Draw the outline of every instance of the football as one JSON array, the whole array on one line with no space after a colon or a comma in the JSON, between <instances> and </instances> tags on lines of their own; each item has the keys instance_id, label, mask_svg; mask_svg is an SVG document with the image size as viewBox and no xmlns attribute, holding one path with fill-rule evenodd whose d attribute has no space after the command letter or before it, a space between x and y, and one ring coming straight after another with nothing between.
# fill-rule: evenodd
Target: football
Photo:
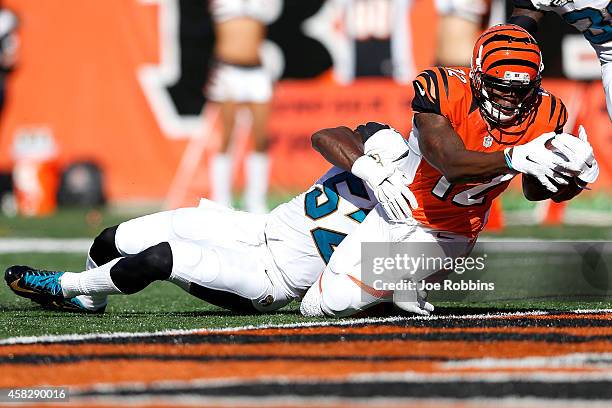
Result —
<instances>
[{"instance_id":1,"label":"football","mask_svg":"<svg viewBox=\"0 0 612 408\"><path fill-rule=\"evenodd\" d=\"M548 199L553 199L553 201L565 201L558 199L565 197L576 189L577 186L573 178L565 178L569 181L567 185L560 185L551 179L550 181L558 188L558 192L554 193L550 191L545 187L533 176L522 174L522 186L523 192L526 198L531 201L540 201ZM545 147L565 160L568 161L567 157L553 146L552 141L555 136L553 136L545 142Z\"/></svg>"}]
</instances>

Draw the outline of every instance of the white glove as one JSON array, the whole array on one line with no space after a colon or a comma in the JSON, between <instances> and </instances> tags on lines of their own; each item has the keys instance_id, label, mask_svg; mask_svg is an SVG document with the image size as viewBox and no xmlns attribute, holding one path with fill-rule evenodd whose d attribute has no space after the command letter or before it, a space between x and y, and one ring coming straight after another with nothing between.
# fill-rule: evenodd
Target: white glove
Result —
<instances>
[{"instance_id":1,"label":"white glove","mask_svg":"<svg viewBox=\"0 0 612 408\"><path fill-rule=\"evenodd\" d=\"M373 191L377 199L391 220L396 221L401 221L407 218L411 213L411 207L417 209L418 205L415 195L408 189L409 180L402 171L392 166L383 166L376 161L372 156L364 155L357 159L354 163L351 169L352 173L366 182Z\"/></svg>"},{"instance_id":2,"label":"white glove","mask_svg":"<svg viewBox=\"0 0 612 408\"><path fill-rule=\"evenodd\" d=\"M364 154L378 158L382 165L386 166L397 162L399 158L406 154L408 150L408 145L406 141L399 132L392 128L382 128L382 129L374 132L364 143ZM366 128L360 126L358 128L361 132L365 132ZM367 130L371 131L376 130L368 127Z\"/></svg>"},{"instance_id":3,"label":"white glove","mask_svg":"<svg viewBox=\"0 0 612 408\"><path fill-rule=\"evenodd\" d=\"M599 172L599 168L594 156L593 149L588 140L586 131L582 125L579 126L578 137L565 133L558 135L553 139L552 144L571 161L580 166L580 171L577 176L579 180L585 183L592 183L597 179Z\"/></svg>"},{"instance_id":4,"label":"white glove","mask_svg":"<svg viewBox=\"0 0 612 408\"><path fill-rule=\"evenodd\" d=\"M546 141L555 136L555 132L549 132L541 135L535 139L523 145L516 145L511 148L507 148L504 152L508 166L513 170L536 177L540 183L550 191L556 193L559 189L549 180L551 179L556 183L562 185L567 185L568 181L563 176L569 177L580 173L581 167L577 164L571 161L566 161L561 157L545 147Z\"/></svg>"},{"instance_id":5,"label":"white glove","mask_svg":"<svg viewBox=\"0 0 612 408\"><path fill-rule=\"evenodd\" d=\"M541 6L542 7L551 7L552 3L553 5L553 0L531 0L531 2L535 8L539 10Z\"/></svg>"},{"instance_id":6,"label":"white glove","mask_svg":"<svg viewBox=\"0 0 612 408\"><path fill-rule=\"evenodd\" d=\"M427 292L423 290L414 290L412 291L407 290L403 291L394 291L393 296L393 301L396 306L401 309L409 312L425 316L429 316L434 310L434 306L426 301Z\"/></svg>"},{"instance_id":7,"label":"white glove","mask_svg":"<svg viewBox=\"0 0 612 408\"><path fill-rule=\"evenodd\" d=\"M592 146L588 142L586 132L582 126L580 126L579 133L579 138L567 133L563 133L556 136L551 143L557 150L567 157L568 160L580 166L580 172L585 170L592 164L594 157Z\"/></svg>"}]
</instances>

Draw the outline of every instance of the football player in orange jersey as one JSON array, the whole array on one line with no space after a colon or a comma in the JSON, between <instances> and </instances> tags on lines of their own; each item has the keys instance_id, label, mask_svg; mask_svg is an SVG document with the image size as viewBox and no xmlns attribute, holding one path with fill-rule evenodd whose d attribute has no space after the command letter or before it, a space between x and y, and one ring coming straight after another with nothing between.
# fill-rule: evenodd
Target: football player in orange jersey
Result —
<instances>
[{"instance_id":1,"label":"football player in orange jersey","mask_svg":"<svg viewBox=\"0 0 612 408\"><path fill-rule=\"evenodd\" d=\"M301 311L306 316L350 316L381 302L393 301L402 309L425 315L433 311L433 306L423 300L415 284L439 271L416 267L398 281L413 285L378 287L370 270L362 270L361 242L410 242L408 256L416 258L426 252L429 258L457 258L469 254L480 231L484 228L492 201L506 188L513 176L521 174L551 193L537 197L527 189L528 199L543 199L559 193L563 199L572 197L597 177L597 164L585 136L579 138L562 133L567 116L562 100L540 88L542 67L540 50L535 40L522 28L512 25L497 25L488 30L476 41L470 67L441 67L424 70L414 81L413 128L405 154L398 154L392 163L376 162L376 155L390 140L402 136L372 122L355 133L344 127L326 130L314 135L312 144L330 162L362 178L374 190L400 191L407 182L410 192L378 197L382 205L375 207L358 227L337 247L324 272L302 300ZM550 139L554 149L565 157L553 152L546 144ZM410 197L411 209L407 207L403 197Z\"/></svg>"}]
</instances>

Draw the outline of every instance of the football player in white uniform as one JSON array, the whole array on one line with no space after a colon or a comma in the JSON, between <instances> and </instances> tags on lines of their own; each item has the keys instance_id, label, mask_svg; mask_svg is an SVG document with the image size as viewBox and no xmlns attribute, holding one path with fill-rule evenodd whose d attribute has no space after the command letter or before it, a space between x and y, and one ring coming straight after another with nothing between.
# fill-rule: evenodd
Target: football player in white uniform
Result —
<instances>
[{"instance_id":1,"label":"football player in white uniform","mask_svg":"<svg viewBox=\"0 0 612 408\"><path fill-rule=\"evenodd\" d=\"M263 312L275 310L302 296L320 275L335 248L366 216L380 200L393 217L398 217L406 203L406 188L402 179L396 174L396 184L386 179L395 172L392 166L382 167L369 157L363 161L369 173L368 179L374 191L360 177L335 167L322 176L309 190L276 208L268 215L253 214L234 210L204 199L197 208L184 208L140 217L106 229L95 238L88 254L85 271L79 273L46 271L24 266L12 266L5 271L5 281L16 294L31 299L47 308L100 313L106 309L107 295L136 293L157 280L167 280L209 303L240 312ZM368 135L369 152L376 155L377 160L390 163L409 149L402 136L387 126L379 133L381 125L370 123L354 132L346 127L320 130L312 138L315 149L324 141L350 138L362 150L361 135Z\"/></svg>"},{"instance_id":2,"label":"football player in white uniform","mask_svg":"<svg viewBox=\"0 0 612 408\"><path fill-rule=\"evenodd\" d=\"M601 63L603 85L605 90L607 107L610 119L612 120L612 0L514 0L514 10L509 22L523 27L533 35L537 30L537 25L545 12L553 11L581 32L594 48Z\"/></svg>"}]
</instances>

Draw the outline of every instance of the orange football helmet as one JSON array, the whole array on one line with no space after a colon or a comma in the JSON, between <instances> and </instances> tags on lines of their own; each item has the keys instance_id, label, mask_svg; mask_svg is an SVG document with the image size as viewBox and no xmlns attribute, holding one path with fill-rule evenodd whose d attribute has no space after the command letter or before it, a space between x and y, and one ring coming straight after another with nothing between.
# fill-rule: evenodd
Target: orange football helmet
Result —
<instances>
[{"instance_id":1,"label":"orange football helmet","mask_svg":"<svg viewBox=\"0 0 612 408\"><path fill-rule=\"evenodd\" d=\"M543 67L541 52L534 38L525 30L519 26L508 24L501 24L492 27L485 31L478 39L474 47L471 63L470 79L473 92L483 116L494 126L503 128L519 124L529 115L536 106L539 95L538 91L541 83L541 74Z\"/></svg>"}]
</instances>

